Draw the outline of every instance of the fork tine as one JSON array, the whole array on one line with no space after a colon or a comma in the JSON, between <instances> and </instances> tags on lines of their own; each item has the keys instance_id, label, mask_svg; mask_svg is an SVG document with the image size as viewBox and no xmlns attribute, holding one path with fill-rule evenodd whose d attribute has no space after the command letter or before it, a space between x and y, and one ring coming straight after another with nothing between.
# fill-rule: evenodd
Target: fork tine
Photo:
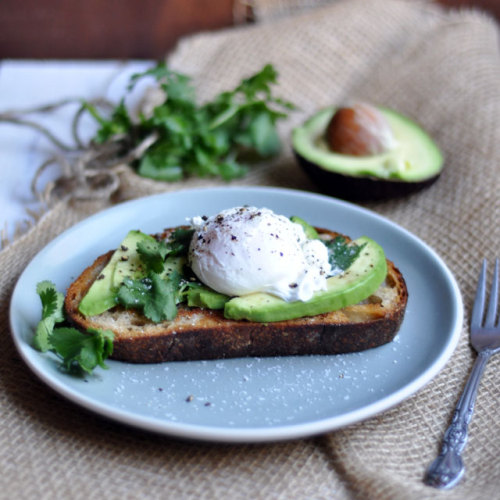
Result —
<instances>
[{"instance_id":1,"label":"fork tine","mask_svg":"<svg viewBox=\"0 0 500 500\"><path fill-rule=\"evenodd\" d=\"M486 270L487 266L486 259L484 259L482 265L477 288L476 294L471 317L471 328L477 328L481 327L482 323L484 307L485 303L486 287Z\"/></svg>"},{"instance_id":2,"label":"fork tine","mask_svg":"<svg viewBox=\"0 0 500 500\"><path fill-rule=\"evenodd\" d=\"M487 314L485 322L485 327L491 328L495 326L495 322L497 313L498 295L499 268L498 258L496 259L493 280L491 287L490 296Z\"/></svg>"}]
</instances>

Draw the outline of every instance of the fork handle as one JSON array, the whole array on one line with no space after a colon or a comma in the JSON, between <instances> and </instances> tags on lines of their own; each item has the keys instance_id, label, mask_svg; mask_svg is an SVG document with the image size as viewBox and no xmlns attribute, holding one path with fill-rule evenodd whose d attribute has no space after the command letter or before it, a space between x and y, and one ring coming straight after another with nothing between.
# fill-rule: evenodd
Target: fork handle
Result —
<instances>
[{"instance_id":1,"label":"fork handle","mask_svg":"<svg viewBox=\"0 0 500 500\"><path fill-rule=\"evenodd\" d=\"M425 483L431 486L438 488L446 489L454 487L460 480L464 472L465 468L461 457L461 453L465 446L468 436L468 426L473 414L479 384L486 365L493 352L486 350L479 353L476 359L472 370L463 392L453 414L452 422L445 432L440 454L432 463L426 472Z\"/></svg>"}]
</instances>

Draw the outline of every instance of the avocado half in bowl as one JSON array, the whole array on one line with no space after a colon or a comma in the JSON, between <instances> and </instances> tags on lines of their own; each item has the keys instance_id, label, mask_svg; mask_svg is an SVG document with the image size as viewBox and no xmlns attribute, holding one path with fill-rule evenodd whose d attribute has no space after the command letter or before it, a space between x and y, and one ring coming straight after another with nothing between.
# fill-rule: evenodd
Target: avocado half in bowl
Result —
<instances>
[{"instance_id":1,"label":"avocado half in bowl","mask_svg":"<svg viewBox=\"0 0 500 500\"><path fill-rule=\"evenodd\" d=\"M334 116L339 108L330 107L321 110L308 119L304 124L294 129L292 133L292 144L295 155L299 163L322 191L334 196L349 200L376 200L403 196L427 187L437 180L443 168L443 155L434 141L420 126L410 119L390 109L379 107L375 108L383 117L391 129L394 140L394 145L382 153L363 155L346 154L333 151L327 141L327 130Z\"/></svg>"}]
</instances>

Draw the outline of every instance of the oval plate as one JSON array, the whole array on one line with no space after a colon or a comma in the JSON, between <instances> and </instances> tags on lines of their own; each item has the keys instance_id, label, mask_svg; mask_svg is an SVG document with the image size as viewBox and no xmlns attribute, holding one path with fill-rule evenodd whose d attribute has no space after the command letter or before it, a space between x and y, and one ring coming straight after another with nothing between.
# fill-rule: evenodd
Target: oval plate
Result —
<instances>
[{"instance_id":1,"label":"oval plate","mask_svg":"<svg viewBox=\"0 0 500 500\"><path fill-rule=\"evenodd\" d=\"M78 223L51 242L35 257L22 274L13 293L10 311L11 328L15 344L25 362L41 380L71 401L104 416L129 425L177 437L220 442L258 442L300 438L333 430L365 419L390 408L412 395L432 379L446 363L457 344L462 325L463 305L456 281L442 260L433 250L412 234L381 216L352 204L316 194L277 188L223 188L179 191L142 198L115 206ZM148 365L108 361L109 370L98 369L91 375L79 378L60 371L56 356L38 353L30 344L42 309L35 290L37 282L49 279L62 291L99 255L117 246L129 229L137 228L150 233L185 223L187 217L204 214L211 215L223 209L244 204L270 208L286 216L297 215L317 226L336 230L355 238L365 234L379 242L404 275L409 291L409 300L403 326L393 342L375 349L347 355L249 358L210 361L176 362Z\"/></svg>"}]
</instances>

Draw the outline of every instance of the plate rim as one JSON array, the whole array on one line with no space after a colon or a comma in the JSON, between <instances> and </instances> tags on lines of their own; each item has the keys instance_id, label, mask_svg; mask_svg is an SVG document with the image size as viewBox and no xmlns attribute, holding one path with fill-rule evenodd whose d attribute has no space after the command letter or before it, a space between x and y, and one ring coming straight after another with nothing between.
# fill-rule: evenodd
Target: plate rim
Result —
<instances>
[{"instance_id":1,"label":"plate rim","mask_svg":"<svg viewBox=\"0 0 500 500\"><path fill-rule=\"evenodd\" d=\"M12 293L9 308L9 321L11 334L16 348L28 368L45 384L71 402L104 417L132 427L175 437L212 442L239 443L271 442L304 438L336 430L371 418L400 404L424 387L443 369L458 345L463 324L464 307L462 297L456 280L447 265L434 249L410 231L377 212L344 200L316 193L295 189L265 186L221 186L213 187L184 188L175 191L152 194L123 202L100 211L87 217L66 229L39 250L19 276ZM197 193L217 192L234 193L239 191L250 193L276 193L296 197L301 197L327 203L338 204L359 213L363 216L374 217L411 240L415 244L424 249L443 272L454 299L452 303L455 312L449 337L445 347L431 366L400 388L373 402L356 409L331 417L318 419L305 422L273 426L251 427L205 426L196 424L168 421L155 417L134 414L130 411L111 407L77 391L45 371L33 358L41 355L22 339L21 335L15 332L14 313L20 283L30 267L42 255L46 253L70 232L76 232L86 225L108 214L121 211L127 206L139 204L145 200Z\"/></svg>"}]
</instances>

